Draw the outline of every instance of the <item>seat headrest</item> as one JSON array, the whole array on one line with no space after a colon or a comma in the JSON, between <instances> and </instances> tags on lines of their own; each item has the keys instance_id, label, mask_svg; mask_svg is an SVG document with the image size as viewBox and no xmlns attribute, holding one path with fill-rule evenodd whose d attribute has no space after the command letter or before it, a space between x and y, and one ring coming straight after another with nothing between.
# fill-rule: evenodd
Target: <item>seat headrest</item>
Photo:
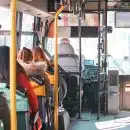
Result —
<instances>
[{"instance_id":1,"label":"seat headrest","mask_svg":"<svg viewBox=\"0 0 130 130\"><path fill-rule=\"evenodd\" d=\"M60 40L60 43L63 43L70 44L70 43L69 39L65 38L64 38Z\"/></svg>"},{"instance_id":2,"label":"seat headrest","mask_svg":"<svg viewBox=\"0 0 130 130\"><path fill-rule=\"evenodd\" d=\"M60 43L59 46L59 54L75 54L73 47L72 48L71 44L67 43Z\"/></svg>"}]
</instances>

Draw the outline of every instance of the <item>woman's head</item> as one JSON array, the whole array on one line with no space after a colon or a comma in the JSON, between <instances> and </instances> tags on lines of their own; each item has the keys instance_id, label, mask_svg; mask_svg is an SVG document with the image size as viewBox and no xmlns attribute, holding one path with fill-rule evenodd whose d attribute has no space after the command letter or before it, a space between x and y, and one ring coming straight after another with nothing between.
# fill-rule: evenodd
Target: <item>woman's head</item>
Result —
<instances>
[{"instance_id":1,"label":"woman's head","mask_svg":"<svg viewBox=\"0 0 130 130\"><path fill-rule=\"evenodd\" d=\"M33 60L36 61L45 61L46 59L46 57L43 51L40 47L36 47L32 49L33 56Z\"/></svg>"},{"instance_id":2,"label":"woman's head","mask_svg":"<svg viewBox=\"0 0 130 130\"><path fill-rule=\"evenodd\" d=\"M28 62L32 61L33 57L32 53L30 49L24 47L23 49L18 52L17 56L17 60L22 60L22 61L27 63Z\"/></svg>"}]
</instances>

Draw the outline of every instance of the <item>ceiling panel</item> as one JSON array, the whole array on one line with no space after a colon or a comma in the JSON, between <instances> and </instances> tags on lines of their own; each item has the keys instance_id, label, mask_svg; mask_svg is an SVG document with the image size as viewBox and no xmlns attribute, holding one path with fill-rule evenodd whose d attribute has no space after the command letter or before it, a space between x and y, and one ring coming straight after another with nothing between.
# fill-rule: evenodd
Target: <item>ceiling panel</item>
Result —
<instances>
[{"instance_id":1,"label":"ceiling panel","mask_svg":"<svg viewBox=\"0 0 130 130\"><path fill-rule=\"evenodd\" d=\"M0 0L0 6L7 6L10 2L10 0Z\"/></svg>"},{"instance_id":2,"label":"ceiling panel","mask_svg":"<svg viewBox=\"0 0 130 130\"><path fill-rule=\"evenodd\" d=\"M46 11L47 9L47 0L33 0L29 2L28 2L25 0L19 0L21 1L17 1L17 10L22 12L30 14L35 16L44 17L48 17L52 15L50 14ZM0 6L2 6L8 8L10 7L10 1L12 0L0 0Z\"/></svg>"},{"instance_id":3,"label":"ceiling panel","mask_svg":"<svg viewBox=\"0 0 130 130\"><path fill-rule=\"evenodd\" d=\"M17 9L20 11L24 12L37 16L42 17L46 17L51 16L48 12L48 0L20 0L16 3L18 3L17 5ZM86 5L86 10L98 10L98 2L95 1L97 1L99 0L86 0L89 1ZM9 7L10 0L0 0L0 5L4 6ZM115 7L113 6L114 4L113 0L107 0L109 1L109 5L111 5L108 7L113 9ZM100 0L102 1L101 5L101 9L104 9L105 5L104 0ZM121 3L122 2L119 2L121 0L115 0L118 1L117 3L117 7L120 7ZM67 11L68 11L68 8L64 9ZM91 1L93 1L95 2L93 2Z\"/></svg>"},{"instance_id":4,"label":"ceiling panel","mask_svg":"<svg viewBox=\"0 0 130 130\"><path fill-rule=\"evenodd\" d=\"M29 0L19 0L25 3L35 7L36 8L37 8L41 10L48 11L48 0L35 0L29 1L31 0L27 1Z\"/></svg>"},{"instance_id":5,"label":"ceiling panel","mask_svg":"<svg viewBox=\"0 0 130 130\"><path fill-rule=\"evenodd\" d=\"M19 11L30 14L35 16L42 17L48 17L52 15L47 12L42 10L40 10L40 9L30 5L23 2L19 1L17 5L17 7L18 11Z\"/></svg>"}]
</instances>

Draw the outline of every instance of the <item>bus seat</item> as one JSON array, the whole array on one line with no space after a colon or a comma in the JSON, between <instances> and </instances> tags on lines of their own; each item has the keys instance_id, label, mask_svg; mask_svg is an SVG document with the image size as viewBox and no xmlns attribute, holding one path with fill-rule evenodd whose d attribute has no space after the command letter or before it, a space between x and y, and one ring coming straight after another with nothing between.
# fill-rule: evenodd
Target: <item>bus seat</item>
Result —
<instances>
[{"instance_id":1,"label":"bus seat","mask_svg":"<svg viewBox=\"0 0 130 130\"><path fill-rule=\"evenodd\" d=\"M41 76L37 75L35 76L30 76L30 83L33 88L36 95L39 96L45 97L46 95L44 82L44 78Z\"/></svg>"},{"instance_id":2,"label":"bus seat","mask_svg":"<svg viewBox=\"0 0 130 130\"><path fill-rule=\"evenodd\" d=\"M39 114L42 120L42 122L46 123L44 122L46 122L45 118L46 120L46 92L44 82L44 78L43 80L42 76L34 76L30 77L30 83L32 86L36 95L37 95L39 104Z\"/></svg>"},{"instance_id":3,"label":"bus seat","mask_svg":"<svg viewBox=\"0 0 130 130\"><path fill-rule=\"evenodd\" d=\"M59 46L59 54L58 61L60 66L67 72L79 72L79 60L78 55L76 55L72 46L70 45L72 44L67 43L69 44L64 43L60 43Z\"/></svg>"},{"instance_id":4,"label":"bus seat","mask_svg":"<svg viewBox=\"0 0 130 130\"><path fill-rule=\"evenodd\" d=\"M38 96L42 96L45 97L46 95L45 89L45 85L40 85L35 82L32 80L30 80L30 83L32 86L36 95Z\"/></svg>"},{"instance_id":5,"label":"bus seat","mask_svg":"<svg viewBox=\"0 0 130 130\"><path fill-rule=\"evenodd\" d=\"M50 81L50 84L53 85L54 85L54 75L51 74L47 72L46 73Z\"/></svg>"},{"instance_id":6,"label":"bus seat","mask_svg":"<svg viewBox=\"0 0 130 130\"><path fill-rule=\"evenodd\" d=\"M64 101L63 102L64 107L67 109L70 115L73 115L74 112L74 114L78 111L79 105L78 106L79 102L79 80L78 82L79 76L79 59L78 55L76 55L73 48L70 43L63 43L63 42L59 44L59 54L58 61L60 66L67 72L69 72L69 75L64 75L64 77L66 81L68 87L67 88L68 90L67 95Z\"/></svg>"},{"instance_id":7,"label":"bus seat","mask_svg":"<svg viewBox=\"0 0 130 130\"><path fill-rule=\"evenodd\" d=\"M16 129L21 130L28 130L30 126L29 125L30 114L29 113L29 105L28 100L24 94L25 93L19 92L21 91L16 91L16 106L17 118L18 126L17 126L18 128ZM5 83L0 83L0 93L2 93L2 95L7 101L9 107L10 105L10 90Z\"/></svg>"},{"instance_id":8,"label":"bus seat","mask_svg":"<svg viewBox=\"0 0 130 130\"><path fill-rule=\"evenodd\" d=\"M9 106L8 106L6 98L4 96L3 97L1 93L0 96L0 130L9 130L10 128L10 113Z\"/></svg>"},{"instance_id":9,"label":"bus seat","mask_svg":"<svg viewBox=\"0 0 130 130\"><path fill-rule=\"evenodd\" d=\"M60 43L59 46L59 54L75 54L73 47L68 43Z\"/></svg>"}]
</instances>

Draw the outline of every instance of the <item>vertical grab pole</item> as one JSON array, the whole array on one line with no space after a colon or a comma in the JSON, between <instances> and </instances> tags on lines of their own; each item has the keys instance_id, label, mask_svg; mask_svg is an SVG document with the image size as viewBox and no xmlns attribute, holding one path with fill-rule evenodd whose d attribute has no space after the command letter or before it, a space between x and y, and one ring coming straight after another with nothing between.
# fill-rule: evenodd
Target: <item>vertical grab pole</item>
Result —
<instances>
[{"instance_id":1,"label":"vertical grab pole","mask_svg":"<svg viewBox=\"0 0 130 130\"><path fill-rule=\"evenodd\" d=\"M81 79L82 65L82 61L81 50L82 52L81 43L81 11L80 9L78 18L79 24L78 30L79 40L79 55L80 59L79 66L79 112L78 119L81 119L81 108L82 110L81 102L82 104L81 99Z\"/></svg>"},{"instance_id":2,"label":"vertical grab pole","mask_svg":"<svg viewBox=\"0 0 130 130\"><path fill-rule=\"evenodd\" d=\"M100 35L101 37L100 32L100 8L101 10L100 0L98 0L98 23L99 21L98 26L98 105L97 116L97 120L101 119L100 118L100 69L101 71L100 66L101 62L100 64L101 56L100 43Z\"/></svg>"},{"instance_id":3,"label":"vertical grab pole","mask_svg":"<svg viewBox=\"0 0 130 130\"><path fill-rule=\"evenodd\" d=\"M105 79L105 115L107 112L107 0L105 2L104 18L106 19L104 19L105 29L105 58L104 62L105 66L104 65Z\"/></svg>"},{"instance_id":4,"label":"vertical grab pole","mask_svg":"<svg viewBox=\"0 0 130 130\"><path fill-rule=\"evenodd\" d=\"M56 13L55 16L54 29L55 43L55 48L54 63L54 82L55 80L54 85L54 130L58 130L58 15L64 10L64 6L62 5Z\"/></svg>"},{"instance_id":5,"label":"vertical grab pole","mask_svg":"<svg viewBox=\"0 0 130 130\"><path fill-rule=\"evenodd\" d=\"M10 53L10 100L11 98L10 102L11 118L11 130L17 130L17 122L16 107L16 1L18 0L12 0L11 3L11 38Z\"/></svg>"}]
</instances>

